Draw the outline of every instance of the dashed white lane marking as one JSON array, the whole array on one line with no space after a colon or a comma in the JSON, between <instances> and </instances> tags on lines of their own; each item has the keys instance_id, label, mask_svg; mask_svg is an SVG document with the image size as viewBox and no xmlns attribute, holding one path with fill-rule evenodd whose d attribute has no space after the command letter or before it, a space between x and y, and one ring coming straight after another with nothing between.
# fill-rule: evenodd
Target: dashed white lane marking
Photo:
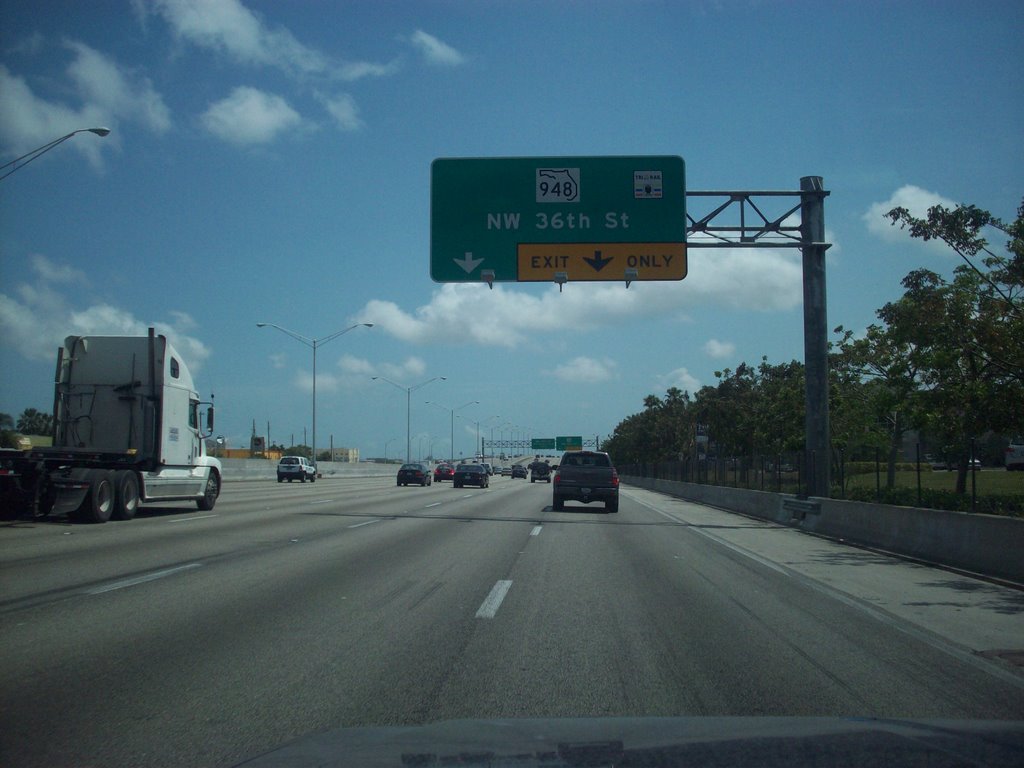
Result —
<instances>
[{"instance_id":1,"label":"dashed white lane marking","mask_svg":"<svg viewBox=\"0 0 1024 768\"><path fill-rule=\"evenodd\" d=\"M167 521L167 522L172 523L190 522L190 521L213 518L218 516L218 514L212 514L214 515L197 516L193 516L185 518L180 518Z\"/></svg>"},{"instance_id":2,"label":"dashed white lane marking","mask_svg":"<svg viewBox=\"0 0 1024 768\"><path fill-rule=\"evenodd\" d=\"M530 535L533 536L538 536L542 530L542 526L540 525L536 525L531 531Z\"/></svg>"},{"instance_id":3,"label":"dashed white lane marking","mask_svg":"<svg viewBox=\"0 0 1024 768\"><path fill-rule=\"evenodd\" d=\"M383 519L375 519L367 521L347 526L347 528L352 529L372 524L381 522Z\"/></svg>"},{"instance_id":4,"label":"dashed white lane marking","mask_svg":"<svg viewBox=\"0 0 1024 768\"><path fill-rule=\"evenodd\" d=\"M429 508L439 506L441 505L441 502L435 502L430 504L429 504L424 508Z\"/></svg>"},{"instance_id":5,"label":"dashed white lane marking","mask_svg":"<svg viewBox=\"0 0 1024 768\"><path fill-rule=\"evenodd\" d=\"M485 618L489 619L494 618L501 604L512 585L512 580L498 580L487 597L481 605L476 614L476 618Z\"/></svg>"},{"instance_id":6,"label":"dashed white lane marking","mask_svg":"<svg viewBox=\"0 0 1024 768\"><path fill-rule=\"evenodd\" d=\"M116 590L133 586L166 577L185 570L201 567L202 563L192 563L128 579L122 580L89 590L86 594L97 595Z\"/></svg>"}]
</instances>

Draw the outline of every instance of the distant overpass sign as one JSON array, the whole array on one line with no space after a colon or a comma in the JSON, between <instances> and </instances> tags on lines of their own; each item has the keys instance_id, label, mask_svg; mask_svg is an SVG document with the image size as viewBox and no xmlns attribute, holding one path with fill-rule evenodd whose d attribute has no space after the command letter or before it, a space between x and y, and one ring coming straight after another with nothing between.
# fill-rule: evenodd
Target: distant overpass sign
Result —
<instances>
[{"instance_id":1,"label":"distant overpass sign","mask_svg":"<svg viewBox=\"0 0 1024 768\"><path fill-rule=\"evenodd\" d=\"M687 274L684 160L678 156L569 157L525 158L438 158L431 165L431 278L438 282L499 282L556 281L682 280Z\"/></svg>"},{"instance_id":2,"label":"distant overpass sign","mask_svg":"<svg viewBox=\"0 0 1024 768\"><path fill-rule=\"evenodd\" d=\"M556 439L556 450L568 451L573 450L582 450L582 436L558 436Z\"/></svg>"}]
</instances>

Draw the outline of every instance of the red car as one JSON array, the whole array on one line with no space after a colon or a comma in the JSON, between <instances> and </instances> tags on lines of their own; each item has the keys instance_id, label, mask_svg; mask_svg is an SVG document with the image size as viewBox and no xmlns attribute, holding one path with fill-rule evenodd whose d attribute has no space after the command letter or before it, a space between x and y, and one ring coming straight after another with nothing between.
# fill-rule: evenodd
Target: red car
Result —
<instances>
[{"instance_id":1,"label":"red car","mask_svg":"<svg viewBox=\"0 0 1024 768\"><path fill-rule=\"evenodd\" d=\"M434 471L434 480L437 481L452 480L454 475L454 468L448 464L438 464Z\"/></svg>"}]
</instances>

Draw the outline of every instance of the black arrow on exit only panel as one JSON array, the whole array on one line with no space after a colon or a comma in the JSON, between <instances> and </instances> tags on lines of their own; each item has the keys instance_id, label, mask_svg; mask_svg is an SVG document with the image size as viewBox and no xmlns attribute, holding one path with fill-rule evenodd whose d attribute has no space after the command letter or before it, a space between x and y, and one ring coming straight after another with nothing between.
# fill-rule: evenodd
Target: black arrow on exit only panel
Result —
<instances>
[{"instance_id":1,"label":"black arrow on exit only panel","mask_svg":"<svg viewBox=\"0 0 1024 768\"><path fill-rule=\"evenodd\" d=\"M606 265L613 261L613 258L602 258L601 251L599 250L595 250L594 257L590 258L584 257L584 261L586 262L598 272L602 270Z\"/></svg>"}]
</instances>

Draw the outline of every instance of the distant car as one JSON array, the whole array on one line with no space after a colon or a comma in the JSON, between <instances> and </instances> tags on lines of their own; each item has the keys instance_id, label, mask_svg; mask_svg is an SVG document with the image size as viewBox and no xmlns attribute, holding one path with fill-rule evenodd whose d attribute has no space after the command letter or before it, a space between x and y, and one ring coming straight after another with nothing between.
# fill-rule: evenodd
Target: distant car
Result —
<instances>
[{"instance_id":1,"label":"distant car","mask_svg":"<svg viewBox=\"0 0 1024 768\"><path fill-rule=\"evenodd\" d=\"M397 474L396 484L399 486L406 486L410 484L417 484L421 486L426 486L432 484L432 477L428 467L424 464L420 463L408 463L401 466Z\"/></svg>"},{"instance_id":2,"label":"distant car","mask_svg":"<svg viewBox=\"0 0 1024 768\"><path fill-rule=\"evenodd\" d=\"M953 471L958 469L959 464L956 460L950 461L940 460L931 462L931 469L935 471L945 470L948 471ZM968 471L975 470L981 470L982 466L979 459L968 459L966 463Z\"/></svg>"},{"instance_id":3,"label":"distant car","mask_svg":"<svg viewBox=\"0 0 1024 768\"><path fill-rule=\"evenodd\" d=\"M490 476L494 474L494 470L491 464L486 462L482 462L481 465L485 470L488 475Z\"/></svg>"},{"instance_id":4,"label":"distant car","mask_svg":"<svg viewBox=\"0 0 1024 768\"><path fill-rule=\"evenodd\" d=\"M435 468L433 477L434 481L451 481L454 474L454 468L449 464L440 464Z\"/></svg>"},{"instance_id":5,"label":"distant car","mask_svg":"<svg viewBox=\"0 0 1024 768\"><path fill-rule=\"evenodd\" d=\"M459 464L455 470L453 478L453 487L460 488L466 485L474 485L483 488L489 487L489 476L484 466L480 464Z\"/></svg>"},{"instance_id":6,"label":"distant car","mask_svg":"<svg viewBox=\"0 0 1024 768\"><path fill-rule=\"evenodd\" d=\"M511 476L513 471L512 466L505 466L501 468L500 473L503 476Z\"/></svg>"},{"instance_id":7,"label":"distant car","mask_svg":"<svg viewBox=\"0 0 1024 768\"><path fill-rule=\"evenodd\" d=\"M298 478L301 482L306 482L307 478L310 482L315 482L316 478L316 471L315 467L310 460L305 457L299 456L285 456L280 459L277 468L277 482L282 482L286 479L290 482Z\"/></svg>"},{"instance_id":8,"label":"distant car","mask_svg":"<svg viewBox=\"0 0 1024 768\"><path fill-rule=\"evenodd\" d=\"M517 464L512 467L511 475L513 479L517 478L521 478L525 479L527 476L527 472L525 467Z\"/></svg>"}]
</instances>

